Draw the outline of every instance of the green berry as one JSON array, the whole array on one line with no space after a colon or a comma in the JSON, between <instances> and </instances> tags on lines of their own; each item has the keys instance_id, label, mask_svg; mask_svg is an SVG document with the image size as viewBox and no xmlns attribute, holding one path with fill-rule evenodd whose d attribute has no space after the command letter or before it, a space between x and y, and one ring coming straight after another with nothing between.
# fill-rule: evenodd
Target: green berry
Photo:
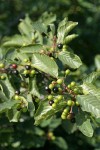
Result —
<instances>
[{"instance_id":1,"label":"green berry","mask_svg":"<svg viewBox=\"0 0 100 150\"><path fill-rule=\"evenodd\" d=\"M53 103L52 105L52 109L53 107L55 109L57 105L55 104L57 103Z\"/></svg>"},{"instance_id":2,"label":"green berry","mask_svg":"<svg viewBox=\"0 0 100 150\"><path fill-rule=\"evenodd\" d=\"M68 47L66 45L62 45L64 46L62 47L66 49Z\"/></svg>"},{"instance_id":3,"label":"green berry","mask_svg":"<svg viewBox=\"0 0 100 150\"><path fill-rule=\"evenodd\" d=\"M23 74L29 74L29 71L28 70L24 70Z\"/></svg>"},{"instance_id":4,"label":"green berry","mask_svg":"<svg viewBox=\"0 0 100 150\"><path fill-rule=\"evenodd\" d=\"M52 100L53 98L53 96L52 95L48 95L48 100Z\"/></svg>"},{"instance_id":5,"label":"green berry","mask_svg":"<svg viewBox=\"0 0 100 150\"><path fill-rule=\"evenodd\" d=\"M71 89L71 85L70 84L67 86L70 90Z\"/></svg>"},{"instance_id":6,"label":"green berry","mask_svg":"<svg viewBox=\"0 0 100 150\"><path fill-rule=\"evenodd\" d=\"M53 89L54 88L54 84L50 84L49 87L49 89Z\"/></svg>"},{"instance_id":7,"label":"green berry","mask_svg":"<svg viewBox=\"0 0 100 150\"><path fill-rule=\"evenodd\" d=\"M58 104L57 103L60 101L58 99L54 99L54 103Z\"/></svg>"},{"instance_id":8,"label":"green berry","mask_svg":"<svg viewBox=\"0 0 100 150\"><path fill-rule=\"evenodd\" d=\"M70 74L70 70L68 68L65 72L65 75L69 75Z\"/></svg>"},{"instance_id":9,"label":"green berry","mask_svg":"<svg viewBox=\"0 0 100 150\"><path fill-rule=\"evenodd\" d=\"M4 64L2 62L0 65L0 68L4 68Z\"/></svg>"},{"instance_id":10,"label":"green berry","mask_svg":"<svg viewBox=\"0 0 100 150\"><path fill-rule=\"evenodd\" d=\"M68 106L72 106L73 103L72 100L68 100L67 103Z\"/></svg>"},{"instance_id":11,"label":"green berry","mask_svg":"<svg viewBox=\"0 0 100 150\"><path fill-rule=\"evenodd\" d=\"M53 135L51 138L52 141L53 139L53 141L57 138Z\"/></svg>"},{"instance_id":12,"label":"green berry","mask_svg":"<svg viewBox=\"0 0 100 150\"><path fill-rule=\"evenodd\" d=\"M69 112L69 108L67 108L62 111L67 114Z\"/></svg>"},{"instance_id":13,"label":"green berry","mask_svg":"<svg viewBox=\"0 0 100 150\"><path fill-rule=\"evenodd\" d=\"M28 62L28 59L24 59L24 62Z\"/></svg>"},{"instance_id":14,"label":"green berry","mask_svg":"<svg viewBox=\"0 0 100 150\"><path fill-rule=\"evenodd\" d=\"M71 82L70 86L71 84L71 87L73 87L77 84L74 82L75 81Z\"/></svg>"},{"instance_id":15,"label":"green berry","mask_svg":"<svg viewBox=\"0 0 100 150\"><path fill-rule=\"evenodd\" d=\"M31 70L30 74L33 75L37 74L36 73L36 71L35 70Z\"/></svg>"},{"instance_id":16,"label":"green berry","mask_svg":"<svg viewBox=\"0 0 100 150\"><path fill-rule=\"evenodd\" d=\"M62 84L63 83L63 79L58 79L57 82L58 84Z\"/></svg>"},{"instance_id":17,"label":"green berry","mask_svg":"<svg viewBox=\"0 0 100 150\"><path fill-rule=\"evenodd\" d=\"M2 79L0 80L4 80L6 77L2 75L0 78Z\"/></svg>"},{"instance_id":18,"label":"green berry","mask_svg":"<svg viewBox=\"0 0 100 150\"><path fill-rule=\"evenodd\" d=\"M61 96L60 94L57 98L58 100L62 100L63 98L62 94Z\"/></svg>"},{"instance_id":19,"label":"green berry","mask_svg":"<svg viewBox=\"0 0 100 150\"><path fill-rule=\"evenodd\" d=\"M61 117L64 121L66 118L66 116L62 114Z\"/></svg>"},{"instance_id":20,"label":"green berry","mask_svg":"<svg viewBox=\"0 0 100 150\"><path fill-rule=\"evenodd\" d=\"M76 88L73 90L75 94L78 94L78 88Z\"/></svg>"},{"instance_id":21,"label":"green berry","mask_svg":"<svg viewBox=\"0 0 100 150\"><path fill-rule=\"evenodd\" d=\"M75 102L76 106L80 106L79 102L77 101Z\"/></svg>"},{"instance_id":22,"label":"green berry","mask_svg":"<svg viewBox=\"0 0 100 150\"><path fill-rule=\"evenodd\" d=\"M17 100L19 100L21 98L17 95L15 95L14 99Z\"/></svg>"},{"instance_id":23,"label":"green berry","mask_svg":"<svg viewBox=\"0 0 100 150\"><path fill-rule=\"evenodd\" d=\"M59 93L62 93L62 89L60 88L58 88Z\"/></svg>"}]
</instances>

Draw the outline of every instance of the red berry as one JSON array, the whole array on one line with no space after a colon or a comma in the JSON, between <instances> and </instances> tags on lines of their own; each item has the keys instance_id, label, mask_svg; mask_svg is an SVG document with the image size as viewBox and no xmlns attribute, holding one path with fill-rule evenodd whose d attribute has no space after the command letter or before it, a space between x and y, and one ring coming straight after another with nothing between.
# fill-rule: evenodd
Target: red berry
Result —
<instances>
[{"instance_id":1,"label":"red berry","mask_svg":"<svg viewBox=\"0 0 100 150\"><path fill-rule=\"evenodd\" d=\"M13 64L10 66L14 69L18 68L17 67L17 64Z\"/></svg>"}]
</instances>

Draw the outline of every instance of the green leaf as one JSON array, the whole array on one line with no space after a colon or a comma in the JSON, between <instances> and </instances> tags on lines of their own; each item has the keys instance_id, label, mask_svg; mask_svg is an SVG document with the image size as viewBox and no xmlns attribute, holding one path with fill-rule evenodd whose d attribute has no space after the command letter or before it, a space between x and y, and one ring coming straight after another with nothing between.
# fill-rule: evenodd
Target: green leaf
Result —
<instances>
[{"instance_id":1,"label":"green leaf","mask_svg":"<svg viewBox=\"0 0 100 150\"><path fill-rule=\"evenodd\" d=\"M48 25L55 21L56 21L56 15L52 13L44 12L43 14L39 19L39 21L45 23L43 24Z\"/></svg>"},{"instance_id":2,"label":"green leaf","mask_svg":"<svg viewBox=\"0 0 100 150\"><path fill-rule=\"evenodd\" d=\"M76 98L81 106L82 110L88 112L89 112L97 118L99 118L100 116L100 102L97 98L96 96L90 95L78 95Z\"/></svg>"},{"instance_id":3,"label":"green leaf","mask_svg":"<svg viewBox=\"0 0 100 150\"><path fill-rule=\"evenodd\" d=\"M100 102L100 89L95 87L93 84L89 83L84 83L82 86L83 90L86 90L89 94L95 96Z\"/></svg>"},{"instance_id":4,"label":"green leaf","mask_svg":"<svg viewBox=\"0 0 100 150\"><path fill-rule=\"evenodd\" d=\"M21 48L20 51L22 53L29 53L40 52L43 48L43 46L39 44L36 44L27 46Z\"/></svg>"},{"instance_id":5,"label":"green leaf","mask_svg":"<svg viewBox=\"0 0 100 150\"><path fill-rule=\"evenodd\" d=\"M14 105L18 103L17 101L5 101L7 102L0 103L0 113L1 113L8 109L11 109Z\"/></svg>"},{"instance_id":6,"label":"green leaf","mask_svg":"<svg viewBox=\"0 0 100 150\"><path fill-rule=\"evenodd\" d=\"M14 35L14 36L10 38L2 44L4 45L2 46L7 47L14 47L12 46L20 47L24 45L28 45L31 44L31 43L27 37L19 35Z\"/></svg>"},{"instance_id":7,"label":"green leaf","mask_svg":"<svg viewBox=\"0 0 100 150\"><path fill-rule=\"evenodd\" d=\"M27 36L29 39L33 37L31 36L32 34L32 22L27 14L24 20L21 20L20 25L19 23L18 28L21 34Z\"/></svg>"},{"instance_id":8,"label":"green leaf","mask_svg":"<svg viewBox=\"0 0 100 150\"><path fill-rule=\"evenodd\" d=\"M34 96L36 96L40 98L40 95L37 85L36 77L33 78L35 79L30 79L29 84L30 82L30 88L29 86L30 93Z\"/></svg>"},{"instance_id":9,"label":"green leaf","mask_svg":"<svg viewBox=\"0 0 100 150\"><path fill-rule=\"evenodd\" d=\"M92 137L93 135L93 130L92 126L90 122L90 119L87 118L84 113L78 113L76 116L76 123L78 128L85 136Z\"/></svg>"},{"instance_id":10,"label":"green leaf","mask_svg":"<svg viewBox=\"0 0 100 150\"><path fill-rule=\"evenodd\" d=\"M27 96L28 108L28 110L34 114L35 110L35 108L34 104L32 100L32 96L33 95L29 94Z\"/></svg>"},{"instance_id":11,"label":"green leaf","mask_svg":"<svg viewBox=\"0 0 100 150\"><path fill-rule=\"evenodd\" d=\"M42 54L33 54L32 60L32 64L33 66L34 67L40 70L41 71L42 71L54 77L58 77L58 67L55 61L50 58L49 56Z\"/></svg>"},{"instance_id":12,"label":"green leaf","mask_svg":"<svg viewBox=\"0 0 100 150\"><path fill-rule=\"evenodd\" d=\"M60 137L56 137L56 139L52 142L57 145L57 147L61 148L62 149L67 150L68 148L66 141L65 142L64 138Z\"/></svg>"},{"instance_id":13,"label":"green leaf","mask_svg":"<svg viewBox=\"0 0 100 150\"><path fill-rule=\"evenodd\" d=\"M95 58L95 63L97 70L99 70L100 72L100 54L98 55L96 55Z\"/></svg>"},{"instance_id":14,"label":"green leaf","mask_svg":"<svg viewBox=\"0 0 100 150\"><path fill-rule=\"evenodd\" d=\"M96 72L92 72L91 74L87 75L88 76L84 78L83 81L84 82L90 83L95 82L95 81L99 76L100 78L100 71Z\"/></svg>"},{"instance_id":15,"label":"green leaf","mask_svg":"<svg viewBox=\"0 0 100 150\"><path fill-rule=\"evenodd\" d=\"M0 91L0 102L3 101L8 101L10 99L7 98L3 92L4 91Z\"/></svg>"},{"instance_id":16,"label":"green leaf","mask_svg":"<svg viewBox=\"0 0 100 150\"><path fill-rule=\"evenodd\" d=\"M33 25L33 29L41 33L43 33L47 34L47 26L45 24L38 21L39 22L34 22Z\"/></svg>"},{"instance_id":17,"label":"green leaf","mask_svg":"<svg viewBox=\"0 0 100 150\"><path fill-rule=\"evenodd\" d=\"M58 27L58 31L57 38L58 36L57 43L63 43L64 39L69 32L79 23L75 22L69 21L65 18L62 22L61 21Z\"/></svg>"},{"instance_id":18,"label":"green leaf","mask_svg":"<svg viewBox=\"0 0 100 150\"><path fill-rule=\"evenodd\" d=\"M0 81L0 83L3 89L3 91L7 97L9 99L10 99L14 96L15 92L15 91L12 85L11 86L11 82L10 82L8 77L6 76L8 75L5 75L6 79L4 80L2 81L4 82Z\"/></svg>"},{"instance_id":19,"label":"green leaf","mask_svg":"<svg viewBox=\"0 0 100 150\"><path fill-rule=\"evenodd\" d=\"M36 112L35 116L34 120L35 118L35 125L36 125L40 124L45 118L45 120L50 118L51 117L57 112L61 110L62 110L62 108L67 104L65 103L67 102L63 101L60 103L59 104L56 109L54 109L49 105L48 100L44 100L46 101L41 101L39 106Z\"/></svg>"},{"instance_id":20,"label":"green leaf","mask_svg":"<svg viewBox=\"0 0 100 150\"><path fill-rule=\"evenodd\" d=\"M68 44L69 43L74 39L79 36L76 34L70 34L72 35L68 35L64 40L64 43Z\"/></svg>"},{"instance_id":21,"label":"green leaf","mask_svg":"<svg viewBox=\"0 0 100 150\"><path fill-rule=\"evenodd\" d=\"M7 111L7 116L10 122L18 122L21 112L16 110L16 108L14 109L14 108Z\"/></svg>"},{"instance_id":22,"label":"green leaf","mask_svg":"<svg viewBox=\"0 0 100 150\"><path fill-rule=\"evenodd\" d=\"M66 132L70 134L74 133L77 129L77 128L76 124L72 124L70 121L66 120L62 122L62 126Z\"/></svg>"},{"instance_id":23,"label":"green leaf","mask_svg":"<svg viewBox=\"0 0 100 150\"><path fill-rule=\"evenodd\" d=\"M61 51L58 55L59 60L65 65L67 65L71 68L75 68L73 69L78 68L82 65L82 63L79 57L76 55L67 51Z\"/></svg>"}]
</instances>

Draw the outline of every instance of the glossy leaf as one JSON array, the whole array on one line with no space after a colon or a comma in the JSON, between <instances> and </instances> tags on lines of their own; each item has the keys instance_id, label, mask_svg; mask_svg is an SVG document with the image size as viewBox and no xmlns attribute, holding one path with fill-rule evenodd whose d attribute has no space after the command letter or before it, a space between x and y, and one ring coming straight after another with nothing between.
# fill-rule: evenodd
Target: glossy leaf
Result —
<instances>
[{"instance_id":1,"label":"glossy leaf","mask_svg":"<svg viewBox=\"0 0 100 150\"><path fill-rule=\"evenodd\" d=\"M76 97L79 103L80 104L83 111L89 112L97 118L99 118L100 116L100 102L97 98L96 96L90 95L79 95Z\"/></svg>"},{"instance_id":2,"label":"glossy leaf","mask_svg":"<svg viewBox=\"0 0 100 150\"><path fill-rule=\"evenodd\" d=\"M75 68L73 69L78 68L82 65L82 63L79 57L76 55L67 51L63 52L65 51L60 52L58 55L58 59L65 65L67 65L71 68Z\"/></svg>"},{"instance_id":3,"label":"glossy leaf","mask_svg":"<svg viewBox=\"0 0 100 150\"><path fill-rule=\"evenodd\" d=\"M40 70L41 71L42 71L54 77L57 77L58 75L58 67L55 61L50 58L49 56L42 54L33 54L32 61L32 66Z\"/></svg>"}]
</instances>

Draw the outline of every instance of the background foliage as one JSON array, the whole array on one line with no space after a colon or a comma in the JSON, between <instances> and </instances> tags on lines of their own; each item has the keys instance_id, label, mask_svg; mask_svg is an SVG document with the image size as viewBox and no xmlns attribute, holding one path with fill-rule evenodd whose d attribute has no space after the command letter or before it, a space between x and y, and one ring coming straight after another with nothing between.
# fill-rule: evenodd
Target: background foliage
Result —
<instances>
[{"instance_id":1,"label":"background foliage","mask_svg":"<svg viewBox=\"0 0 100 150\"><path fill-rule=\"evenodd\" d=\"M80 36L76 40L71 43L71 47L74 49L76 54L80 55L83 61L87 65L85 71L88 73L98 68L98 64L96 55L100 53L99 45L100 33L100 0L75 0L77 1L71 0L49 0L46 3L45 0L40 0L36 1L30 0L11 0L5 1L7 0L1 0L0 5L0 40L3 36L12 35L18 32L17 27L20 18L24 18L26 13L28 13L32 20L37 20L41 15L43 13L47 10L56 14L57 16L57 23L65 17L68 16L69 19L80 23L74 31ZM54 121L50 120L49 122L45 122L38 127L33 126L33 121L31 117L29 119L29 114L23 114L24 119L17 123L9 123L4 114L0 116L0 150L8 149L6 150L16 149L20 150L21 149L29 149L33 147L37 148L50 149L58 149L58 147L61 149L66 149L73 150L73 146L77 150L80 148L84 150L84 149L99 150L100 144L100 130L97 128L95 131L93 138L86 138L79 132L74 133L70 136L67 132L71 133L69 128L65 135L64 127L62 127L60 119ZM58 141L48 140L47 133L52 131L57 138ZM97 82L96 85L100 86ZM63 147L59 146L63 145Z\"/></svg>"}]
</instances>

